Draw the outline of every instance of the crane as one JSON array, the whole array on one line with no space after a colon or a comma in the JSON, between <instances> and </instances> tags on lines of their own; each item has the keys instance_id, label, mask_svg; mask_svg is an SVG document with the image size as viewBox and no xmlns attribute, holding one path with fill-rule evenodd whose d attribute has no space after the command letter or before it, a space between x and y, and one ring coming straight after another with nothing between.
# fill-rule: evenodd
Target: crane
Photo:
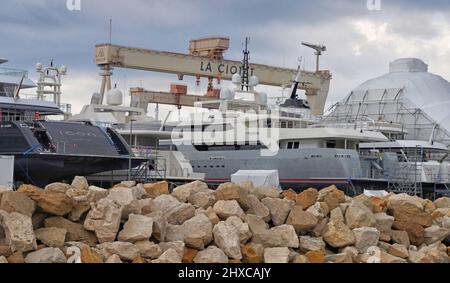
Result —
<instances>
[{"instance_id":1,"label":"crane","mask_svg":"<svg viewBox=\"0 0 450 283\"><path fill-rule=\"evenodd\" d=\"M316 59L316 71L318 74L319 70L319 57L323 54L321 53L326 51L326 47L325 45L321 45L304 42L300 43L305 46L315 50L316 51L315 54L317 56Z\"/></svg>"}]
</instances>

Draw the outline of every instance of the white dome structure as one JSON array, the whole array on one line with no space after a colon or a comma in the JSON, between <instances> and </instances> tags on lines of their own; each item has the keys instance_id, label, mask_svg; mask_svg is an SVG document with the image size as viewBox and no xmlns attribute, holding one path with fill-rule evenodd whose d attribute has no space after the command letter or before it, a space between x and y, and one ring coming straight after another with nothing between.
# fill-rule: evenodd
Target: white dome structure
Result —
<instances>
[{"instance_id":1,"label":"white dome structure","mask_svg":"<svg viewBox=\"0 0 450 283\"><path fill-rule=\"evenodd\" d=\"M364 117L379 121L402 124L407 132L405 139L437 141L450 145L450 97L450 83L441 77L428 72L428 65L419 59L411 58L404 58L391 62L389 73L367 81L357 87L342 101L335 106L328 118L341 121L352 122Z\"/></svg>"}]
</instances>

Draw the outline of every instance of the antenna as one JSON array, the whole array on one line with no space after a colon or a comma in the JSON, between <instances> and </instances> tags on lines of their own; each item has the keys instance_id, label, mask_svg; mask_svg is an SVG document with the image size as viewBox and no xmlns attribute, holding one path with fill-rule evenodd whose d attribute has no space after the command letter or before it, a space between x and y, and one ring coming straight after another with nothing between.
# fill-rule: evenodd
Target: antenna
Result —
<instances>
[{"instance_id":1,"label":"antenna","mask_svg":"<svg viewBox=\"0 0 450 283\"><path fill-rule=\"evenodd\" d=\"M243 50L244 56L243 62L242 79L242 90L244 90L244 86L245 86L247 91L249 90L249 55L250 53L248 49L248 46L250 39L251 38L247 37L245 39L245 49Z\"/></svg>"},{"instance_id":2,"label":"antenna","mask_svg":"<svg viewBox=\"0 0 450 283\"><path fill-rule=\"evenodd\" d=\"M327 50L325 45L322 44L322 45L315 44L303 42L301 44L305 46L315 50L316 51L315 54L317 56L316 65L316 72L319 72L319 58L322 54L322 52L324 52Z\"/></svg>"},{"instance_id":3,"label":"antenna","mask_svg":"<svg viewBox=\"0 0 450 283\"><path fill-rule=\"evenodd\" d=\"M112 20L110 17L109 24L109 44L112 44Z\"/></svg>"}]
</instances>

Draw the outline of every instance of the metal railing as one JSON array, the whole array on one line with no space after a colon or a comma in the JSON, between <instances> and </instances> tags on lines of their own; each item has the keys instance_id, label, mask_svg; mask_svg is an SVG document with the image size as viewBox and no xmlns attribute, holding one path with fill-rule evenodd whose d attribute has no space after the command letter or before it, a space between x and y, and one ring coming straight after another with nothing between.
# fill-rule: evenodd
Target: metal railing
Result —
<instances>
[{"instance_id":1,"label":"metal railing","mask_svg":"<svg viewBox=\"0 0 450 283\"><path fill-rule=\"evenodd\" d=\"M23 77L23 75L26 79L28 76L28 71L19 69L10 68L0 67L0 75L18 77Z\"/></svg>"}]
</instances>

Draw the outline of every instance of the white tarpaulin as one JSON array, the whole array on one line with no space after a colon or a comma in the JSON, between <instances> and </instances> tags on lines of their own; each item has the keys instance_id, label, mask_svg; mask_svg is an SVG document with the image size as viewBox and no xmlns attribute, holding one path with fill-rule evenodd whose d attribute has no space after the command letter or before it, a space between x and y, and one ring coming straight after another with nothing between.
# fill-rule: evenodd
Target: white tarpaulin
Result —
<instances>
[{"instance_id":1,"label":"white tarpaulin","mask_svg":"<svg viewBox=\"0 0 450 283\"><path fill-rule=\"evenodd\" d=\"M383 190L364 190L364 195L371 197L384 197L388 195L388 192Z\"/></svg>"},{"instance_id":2,"label":"white tarpaulin","mask_svg":"<svg viewBox=\"0 0 450 283\"><path fill-rule=\"evenodd\" d=\"M0 169L1 167L0 174L0 186L3 186L12 189L13 187L14 166L14 156L0 156Z\"/></svg>"},{"instance_id":3,"label":"white tarpaulin","mask_svg":"<svg viewBox=\"0 0 450 283\"><path fill-rule=\"evenodd\" d=\"M235 183L239 183L247 181L251 181L255 187L280 187L279 181L279 177L278 170L240 170L235 173L231 175L231 182Z\"/></svg>"}]
</instances>

